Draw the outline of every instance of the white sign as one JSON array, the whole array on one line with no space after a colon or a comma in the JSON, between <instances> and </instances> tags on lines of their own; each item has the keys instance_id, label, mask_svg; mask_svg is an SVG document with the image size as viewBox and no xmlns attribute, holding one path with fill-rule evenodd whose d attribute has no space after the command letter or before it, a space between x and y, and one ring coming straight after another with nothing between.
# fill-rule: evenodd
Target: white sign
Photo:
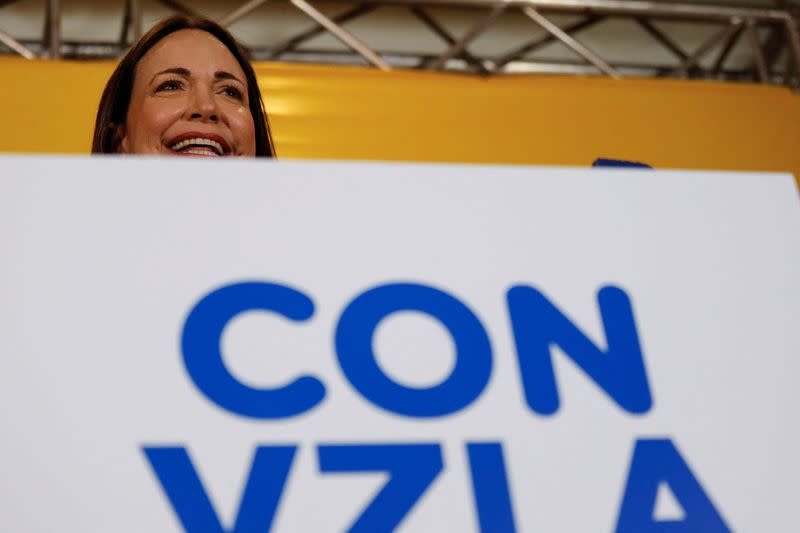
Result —
<instances>
[{"instance_id":1,"label":"white sign","mask_svg":"<svg viewBox=\"0 0 800 533\"><path fill-rule=\"evenodd\" d=\"M799 465L800 356L800 207L795 183L789 175L437 165L3 157L0 181L0 530L28 532L223 532L454 531L552 532L659 531L668 523L677 531L796 531Z\"/></svg>"}]
</instances>

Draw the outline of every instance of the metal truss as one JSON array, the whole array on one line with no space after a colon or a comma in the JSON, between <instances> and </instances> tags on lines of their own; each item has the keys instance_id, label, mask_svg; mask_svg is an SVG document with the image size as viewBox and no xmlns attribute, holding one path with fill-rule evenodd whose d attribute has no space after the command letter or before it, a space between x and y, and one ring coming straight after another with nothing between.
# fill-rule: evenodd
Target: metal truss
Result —
<instances>
[{"instance_id":1,"label":"metal truss","mask_svg":"<svg viewBox=\"0 0 800 533\"><path fill-rule=\"evenodd\" d=\"M335 16L327 15L308 0L272 0L287 3L308 17L314 25L269 48L250 47L253 59L326 63L367 64L380 69L413 68L435 71L457 71L488 75L522 71L595 74L617 78L629 76L741 80L799 86L800 82L800 39L797 22L799 10L796 4L778 0L769 8L668 3L638 0L357 0L350 8ZM60 33L62 9L61 0L45 0L45 21L41 41L22 41L0 30L0 51L25 57L78 58L118 57L143 33L141 0L125 0L124 16L120 24L120 39L114 43L80 42L63 42ZM386 6L399 6L409 11L427 31L432 32L442 43L443 49L424 54L395 53L370 46L343 26ZM615 19L632 21L643 29L652 41L674 57L674 64L625 63L605 57L600 49L592 49L579 39L580 32ZM499 55L480 56L467 48L508 13L515 13L539 28L538 35ZM664 22L701 22L715 26L715 32L698 46L689 49L665 29ZM453 35L431 12L431 8L470 10L474 15L474 23L461 35ZM327 32L345 44L350 51L346 53L298 48L311 39ZM268 0L247 0L217 20L227 27L250 15ZM575 60L553 61L536 60L535 51L558 42L574 54ZM742 39L749 46L752 56L748 65L734 68L729 65L730 52ZM156 0L177 13L203 15L177 0ZM552 18L559 15L579 16L577 22L559 25ZM2 7L20 0L0 0L0 28L3 20Z\"/></svg>"}]
</instances>

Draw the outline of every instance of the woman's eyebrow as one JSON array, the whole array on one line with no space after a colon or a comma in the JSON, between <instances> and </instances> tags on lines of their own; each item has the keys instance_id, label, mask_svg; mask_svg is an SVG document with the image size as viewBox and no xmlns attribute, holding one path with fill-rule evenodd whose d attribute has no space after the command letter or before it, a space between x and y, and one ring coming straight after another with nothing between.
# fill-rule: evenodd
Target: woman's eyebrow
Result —
<instances>
[{"instance_id":1,"label":"woman's eyebrow","mask_svg":"<svg viewBox=\"0 0 800 533\"><path fill-rule=\"evenodd\" d=\"M243 85L247 85L243 81L231 73L224 71L217 71L214 75L215 79L226 79L233 80L237 81Z\"/></svg>"},{"instance_id":2,"label":"woman's eyebrow","mask_svg":"<svg viewBox=\"0 0 800 533\"><path fill-rule=\"evenodd\" d=\"M151 80L151 83L158 76L164 74L175 74L186 78L190 77L191 73L188 69L181 67L172 67L159 72L155 74Z\"/></svg>"}]
</instances>

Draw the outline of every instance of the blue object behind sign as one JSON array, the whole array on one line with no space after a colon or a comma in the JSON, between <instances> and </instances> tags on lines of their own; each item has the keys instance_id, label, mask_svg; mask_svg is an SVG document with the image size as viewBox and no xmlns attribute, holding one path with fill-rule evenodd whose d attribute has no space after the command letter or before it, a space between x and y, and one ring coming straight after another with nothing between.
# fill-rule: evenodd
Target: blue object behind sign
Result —
<instances>
[{"instance_id":1,"label":"blue object behind sign","mask_svg":"<svg viewBox=\"0 0 800 533\"><path fill-rule=\"evenodd\" d=\"M593 162L592 167L612 167L635 168L643 168L652 169L653 167L644 163L620 160L609 159L603 158L598 158Z\"/></svg>"}]
</instances>

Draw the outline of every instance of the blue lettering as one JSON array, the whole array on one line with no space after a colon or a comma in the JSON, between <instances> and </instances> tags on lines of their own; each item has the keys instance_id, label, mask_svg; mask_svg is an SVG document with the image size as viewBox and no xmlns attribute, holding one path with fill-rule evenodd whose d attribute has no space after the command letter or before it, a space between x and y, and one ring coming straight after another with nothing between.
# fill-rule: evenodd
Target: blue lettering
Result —
<instances>
[{"instance_id":1,"label":"blue lettering","mask_svg":"<svg viewBox=\"0 0 800 533\"><path fill-rule=\"evenodd\" d=\"M227 529L222 526L211 502L185 449L181 447L144 447L143 451L159 481L186 533L266 533L270 530L296 450L295 446L263 446L256 449L249 476L240 503L235 523L232 529Z\"/></svg>"},{"instance_id":2,"label":"blue lettering","mask_svg":"<svg viewBox=\"0 0 800 533\"><path fill-rule=\"evenodd\" d=\"M399 444L395 445L320 445L318 448L320 471L324 473L337 472L368 472L385 471L390 474L387 482L347 531L351 533L378 533L394 531L410 510L441 471L443 464L440 446L436 444Z\"/></svg>"},{"instance_id":3,"label":"blue lettering","mask_svg":"<svg viewBox=\"0 0 800 533\"><path fill-rule=\"evenodd\" d=\"M259 310L271 311L294 321L305 321L313 315L314 307L313 301L303 293L281 285L262 282L247 282L224 286L210 293L200 300L190 312L185 322L182 337L182 347L184 364L193 382L207 397L221 407L239 415L263 419L275 419L295 416L309 410L322 401L325 395L325 386L313 376L303 376L280 388L272 389L256 389L239 382L225 367L220 349L220 341L224 327L236 316L246 311Z\"/></svg>"},{"instance_id":4,"label":"blue lettering","mask_svg":"<svg viewBox=\"0 0 800 533\"><path fill-rule=\"evenodd\" d=\"M467 443L467 450L475 500L481 533L514 533L516 530L501 443Z\"/></svg>"},{"instance_id":5,"label":"blue lettering","mask_svg":"<svg viewBox=\"0 0 800 533\"><path fill-rule=\"evenodd\" d=\"M386 284L372 289L360 295L349 304L340 317L335 336L337 354L341 368L349 381L367 400L388 411L411 417L431 417L449 415L467 406L479 396L490 378L492 367L492 356L489 338L478 318L460 301L449 294L424 285L410 284ZM373 334L381 320L398 311L416 311L427 314L440 321L450 331L456 347L456 364L450 376L440 384L429 388L410 388L397 383L386 376L377 363L372 347Z\"/></svg>"},{"instance_id":6,"label":"blue lettering","mask_svg":"<svg viewBox=\"0 0 800 533\"><path fill-rule=\"evenodd\" d=\"M639 439L636 443L616 528L617 533L684 532L724 533L730 531L696 478L670 439ZM678 501L683 508L685 515L681 521L656 521L653 517L659 483L667 483Z\"/></svg>"},{"instance_id":7,"label":"blue lettering","mask_svg":"<svg viewBox=\"0 0 800 533\"><path fill-rule=\"evenodd\" d=\"M631 305L626 293L621 289L610 286L603 287L598 293L598 302L607 341L608 348L605 352L596 346L557 308L545 296L535 289L527 286L514 286L508 292L507 297L510 316L515 339L525 397L530 408L541 415L551 415L558 411L560 403L551 356L551 344L555 343L618 405L630 413L643 414L652 408L652 400Z\"/></svg>"}]
</instances>

